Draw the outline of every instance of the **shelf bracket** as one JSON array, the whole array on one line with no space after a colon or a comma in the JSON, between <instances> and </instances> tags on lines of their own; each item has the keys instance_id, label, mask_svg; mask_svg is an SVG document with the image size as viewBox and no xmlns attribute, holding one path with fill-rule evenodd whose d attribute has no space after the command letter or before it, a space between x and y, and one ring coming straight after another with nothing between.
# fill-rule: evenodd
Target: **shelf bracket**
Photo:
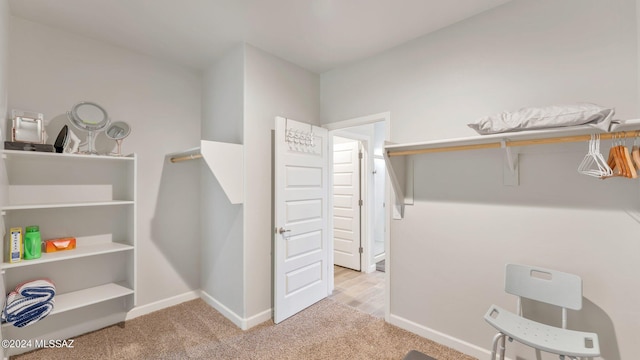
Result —
<instances>
[{"instance_id":1,"label":"shelf bracket","mask_svg":"<svg viewBox=\"0 0 640 360\"><path fill-rule=\"evenodd\" d=\"M507 146L505 138L500 141L501 145L501 148L505 150L505 156L503 170L503 182L505 186L519 186L519 155L518 151L512 151L511 147Z\"/></svg>"}]
</instances>

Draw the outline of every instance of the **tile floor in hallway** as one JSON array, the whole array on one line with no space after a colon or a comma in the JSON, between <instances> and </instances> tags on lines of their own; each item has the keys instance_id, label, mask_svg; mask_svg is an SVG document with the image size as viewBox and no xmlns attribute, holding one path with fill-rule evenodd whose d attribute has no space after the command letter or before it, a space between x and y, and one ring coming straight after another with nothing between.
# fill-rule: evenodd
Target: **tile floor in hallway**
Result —
<instances>
[{"instance_id":1,"label":"tile floor in hallway","mask_svg":"<svg viewBox=\"0 0 640 360\"><path fill-rule=\"evenodd\" d=\"M378 271L371 273L364 273L338 266L334 266L334 291L330 298L353 307L377 317L384 318L385 277L385 273Z\"/></svg>"}]
</instances>

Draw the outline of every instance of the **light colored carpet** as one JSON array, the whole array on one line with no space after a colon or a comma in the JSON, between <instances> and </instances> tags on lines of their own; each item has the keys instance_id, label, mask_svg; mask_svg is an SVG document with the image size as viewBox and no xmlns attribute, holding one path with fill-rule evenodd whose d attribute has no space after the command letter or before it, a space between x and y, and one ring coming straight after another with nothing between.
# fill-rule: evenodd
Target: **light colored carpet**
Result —
<instances>
[{"instance_id":1,"label":"light colored carpet","mask_svg":"<svg viewBox=\"0 0 640 360\"><path fill-rule=\"evenodd\" d=\"M325 299L278 325L269 320L247 331L241 330L201 300L194 300L75 338L74 349L43 349L13 357L20 360L41 359L51 360L96 359L293 359L297 360L308 359L401 359L413 348L439 360L469 360L473 358L388 324L380 319L330 299Z\"/></svg>"}]
</instances>

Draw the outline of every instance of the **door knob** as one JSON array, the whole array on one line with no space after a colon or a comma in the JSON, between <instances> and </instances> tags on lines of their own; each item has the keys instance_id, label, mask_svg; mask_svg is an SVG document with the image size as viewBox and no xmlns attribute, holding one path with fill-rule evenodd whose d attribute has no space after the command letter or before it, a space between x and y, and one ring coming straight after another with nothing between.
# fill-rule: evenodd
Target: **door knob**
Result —
<instances>
[{"instance_id":1,"label":"door knob","mask_svg":"<svg viewBox=\"0 0 640 360\"><path fill-rule=\"evenodd\" d=\"M281 227L277 229L277 232L280 234L282 234L286 232L290 232L291 231L290 229L286 229L282 227Z\"/></svg>"}]
</instances>

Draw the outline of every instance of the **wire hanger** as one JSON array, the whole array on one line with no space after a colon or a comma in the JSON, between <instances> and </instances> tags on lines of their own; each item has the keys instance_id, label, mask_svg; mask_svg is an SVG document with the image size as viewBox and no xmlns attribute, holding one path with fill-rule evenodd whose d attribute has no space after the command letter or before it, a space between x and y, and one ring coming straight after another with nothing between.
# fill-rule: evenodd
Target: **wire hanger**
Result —
<instances>
[{"instance_id":1,"label":"wire hanger","mask_svg":"<svg viewBox=\"0 0 640 360\"><path fill-rule=\"evenodd\" d=\"M613 171L608 165L600 151L600 135L599 134L595 135L592 135L592 139L595 156L595 160L599 165L602 170L602 176L609 176L613 175Z\"/></svg>"},{"instance_id":2,"label":"wire hanger","mask_svg":"<svg viewBox=\"0 0 640 360\"><path fill-rule=\"evenodd\" d=\"M611 176L613 173L611 169L600 153L600 136L592 134L589 143L587 153L578 167L578 172L582 174L600 178Z\"/></svg>"}]
</instances>

